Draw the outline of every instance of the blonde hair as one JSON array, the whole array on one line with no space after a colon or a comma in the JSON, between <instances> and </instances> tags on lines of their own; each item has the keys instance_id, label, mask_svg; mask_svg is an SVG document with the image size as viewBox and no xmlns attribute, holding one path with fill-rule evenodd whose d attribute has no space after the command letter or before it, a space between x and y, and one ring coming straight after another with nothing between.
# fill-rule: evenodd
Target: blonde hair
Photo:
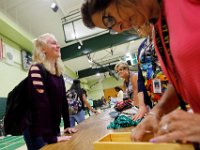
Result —
<instances>
[{"instance_id":1,"label":"blonde hair","mask_svg":"<svg viewBox=\"0 0 200 150\"><path fill-rule=\"evenodd\" d=\"M50 73L55 74L58 76L59 76L63 73L64 69L64 66L62 62L61 57L58 57L55 64L55 68L52 68L52 67L49 60L47 59L45 54L42 49L47 45L47 37L50 37L56 40L55 36L54 35L49 33L44 33L46 34L41 35L35 39L33 41L33 45L34 47L32 59L33 59L33 64L35 63L39 63L44 65L44 66Z\"/></svg>"},{"instance_id":2,"label":"blonde hair","mask_svg":"<svg viewBox=\"0 0 200 150\"><path fill-rule=\"evenodd\" d=\"M127 63L123 61L121 61L115 65L115 69L116 73L119 67L125 69L123 70L127 69L129 72L129 67Z\"/></svg>"}]
</instances>

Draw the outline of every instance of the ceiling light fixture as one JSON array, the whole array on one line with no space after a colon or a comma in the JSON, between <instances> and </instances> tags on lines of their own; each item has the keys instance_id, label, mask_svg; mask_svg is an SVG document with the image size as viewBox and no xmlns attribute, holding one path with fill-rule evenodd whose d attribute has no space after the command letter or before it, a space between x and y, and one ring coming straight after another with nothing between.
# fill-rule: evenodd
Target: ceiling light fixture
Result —
<instances>
[{"instance_id":1,"label":"ceiling light fixture","mask_svg":"<svg viewBox=\"0 0 200 150\"><path fill-rule=\"evenodd\" d=\"M80 40L78 40L78 49L81 49L83 45L83 42Z\"/></svg>"},{"instance_id":2,"label":"ceiling light fixture","mask_svg":"<svg viewBox=\"0 0 200 150\"><path fill-rule=\"evenodd\" d=\"M102 34L108 33L108 31L104 29L97 28L91 29L87 28L83 23L81 16L80 10L78 8L77 10L69 12L69 14L65 17L61 18L64 32L65 37L65 41L68 42L75 40L83 39L87 39L90 38L95 37Z\"/></svg>"},{"instance_id":3,"label":"ceiling light fixture","mask_svg":"<svg viewBox=\"0 0 200 150\"><path fill-rule=\"evenodd\" d=\"M58 8L58 6L54 1L51 5L51 9L55 12L57 12Z\"/></svg>"},{"instance_id":4,"label":"ceiling light fixture","mask_svg":"<svg viewBox=\"0 0 200 150\"><path fill-rule=\"evenodd\" d=\"M81 45L78 44L78 49L80 50L81 49Z\"/></svg>"},{"instance_id":5,"label":"ceiling light fixture","mask_svg":"<svg viewBox=\"0 0 200 150\"><path fill-rule=\"evenodd\" d=\"M100 76L100 73L97 73L96 76Z\"/></svg>"}]
</instances>

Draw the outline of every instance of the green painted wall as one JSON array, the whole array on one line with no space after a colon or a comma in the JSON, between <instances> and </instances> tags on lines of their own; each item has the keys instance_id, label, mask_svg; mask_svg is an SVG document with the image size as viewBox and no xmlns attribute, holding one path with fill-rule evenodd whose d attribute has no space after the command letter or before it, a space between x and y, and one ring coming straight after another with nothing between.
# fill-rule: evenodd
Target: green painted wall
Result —
<instances>
[{"instance_id":1,"label":"green painted wall","mask_svg":"<svg viewBox=\"0 0 200 150\"><path fill-rule=\"evenodd\" d=\"M70 69L65 66L65 70L64 70L66 75L70 77L71 78L76 79L74 78L78 78L78 77L75 72L74 72Z\"/></svg>"},{"instance_id":2,"label":"green painted wall","mask_svg":"<svg viewBox=\"0 0 200 150\"><path fill-rule=\"evenodd\" d=\"M93 99L94 100L99 99L104 95L103 90L102 82L100 81L101 82L95 81L91 82L93 83L89 83L89 86L90 88L88 92L88 99Z\"/></svg>"},{"instance_id":3,"label":"green painted wall","mask_svg":"<svg viewBox=\"0 0 200 150\"><path fill-rule=\"evenodd\" d=\"M2 13L0 11L0 33L6 37L8 39L14 43L15 43L21 47L21 48L31 52L32 48L32 42L33 36L32 36L27 33L20 27L13 22Z\"/></svg>"},{"instance_id":4,"label":"green painted wall","mask_svg":"<svg viewBox=\"0 0 200 150\"><path fill-rule=\"evenodd\" d=\"M5 40L4 47L4 56L3 60L0 61L0 97L7 97L7 95L14 87L16 85L27 75L27 72L23 70L22 71L21 55L20 48L18 45L11 41L7 39L1 35L0 37L3 38L3 43ZM12 45L13 54L14 58L14 62L13 65L10 65L6 63L5 52L5 45L12 47L9 45Z\"/></svg>"},{"instance_id":5,"label":"green painted wall","mask_svg":"<svg viewBox=\"0 0 200 150\"><path fill-rule=\"evenodd\" d=\"M23 71L14 65L15 66L12 66L8 65L3 62L0 62L0 71L1 69L0 78L0 97L7 97L7 95L14 87L16 85L27 75L27 72Z\"/></svg>"},{"instance_id":6,"label":"green painted wall","mask_svg":"<svg viewBox=\"0 0 200 150\"><path fill-rule=\"evenodd\" d=\"M123 85L123 81L122 80L118 80L118 81L112 77L108 77L110 78L107 78L101 81L100 79L99 83L97 80L92 82L93 83L88 83L89 88L90 86L88 93L88 97L89 99L93 99L94 100L99 99L104 95L103 90L106 89L112 88L116 86L120 86Z\"/></svg>"},{"instance_id":7,"label":"green painted wall","mask_svg":"<svg viewBox=\"0 0 200 150\"><path fill-rule=\"evenodd\" d=\"M123 80L119 79L120 80L117 80L112 77L108 78L107 79L102 81L103 87L103 89L107 89L112 88L116 86L120 86L123 85Z\"/></svg>"}]
</instances>

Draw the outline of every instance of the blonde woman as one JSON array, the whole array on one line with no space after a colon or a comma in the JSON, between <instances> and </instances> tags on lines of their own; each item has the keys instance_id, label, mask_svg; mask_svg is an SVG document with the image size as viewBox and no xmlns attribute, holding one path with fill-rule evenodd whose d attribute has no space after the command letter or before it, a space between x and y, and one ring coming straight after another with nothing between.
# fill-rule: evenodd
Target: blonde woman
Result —
<instances>
[{"instance_id":1,"label":"blonde woman","mask_svg":"<svg viewBox=\"0 0 200 150\"><path fill-rule=\"evenodd\" d=\"M119 62L117 65L116 63L115 70L122 79L124 79L124 93L125 93L123 98L126 99L131 99L133 100L133 104L136 106L138 106L139 102L138 104L138 92L137 81L138 79L137 74L136 74L133 72L129 70L129 67L127 63L125 62Z\"/></svg>"},{"instance_id":2,"label":"blonde woman","mask_svg":"<svg viewBox=\"0 0 200 150\"><path fill-rule=\"evenodd\" d=\"M60 130L61 114L64 120L64 124L65 132L76 132L77 130L73 128L67 128L71 126L70 125L68 110L68 105L66 100L65 91L66 93L65 86L62 74L63 72L63 68L60 51L60 47L56 39L52 34L47 33L40 36L33 41L34 46L33 57L33 63L30 68L28 77L30 98L31 98L31 105L30 103L31 108L30 112L31 123L24 131L24 139L26 143L28 149L39 149L45 145L51 143L59 142L67 140L70 140L71 136L60 136ZM44 72L47 74L44 77Z\"/></svg>"},{"instance_id":3,"label":"blonde woman","mask_svg":"<svg viewBox=\"0 0 200 150\"><path fill-rule=\"evenodd\" d=\"M142 100L139 93L138 92L138 78L137 74L134 73L129 70L129 67L127 63L125 62L119 62L115 67L115 71L118 72L119 76L124 79L124 85L126 96L124 98L128 97L129 98L133 97L133 101L135 106L139 106L139 108L138 113L133 116L133 120L135 120L139 119L143 117L147 110L146 109L146 105L143 98ZM140 101L139 99L140 97Z\"/></svg>"}]
</instances>

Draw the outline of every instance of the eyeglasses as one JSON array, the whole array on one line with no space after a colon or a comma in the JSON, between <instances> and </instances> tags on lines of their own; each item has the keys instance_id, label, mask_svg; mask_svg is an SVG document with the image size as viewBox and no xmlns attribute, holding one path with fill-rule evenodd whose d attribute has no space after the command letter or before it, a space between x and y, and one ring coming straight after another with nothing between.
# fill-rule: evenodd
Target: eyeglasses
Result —
<instances>
[{"instance_id":1,"label":"eyeglasses","mask_svg":"<svg viewBox=\"0 0 200 150\"><path fill-rule=\"evenodd\" d=\"M102 20L103 24L110 30L115 26L116 22L115 18L112 16L106 16L105 14L105 10L103 13Z\"/></svg>"}]
</instances>

